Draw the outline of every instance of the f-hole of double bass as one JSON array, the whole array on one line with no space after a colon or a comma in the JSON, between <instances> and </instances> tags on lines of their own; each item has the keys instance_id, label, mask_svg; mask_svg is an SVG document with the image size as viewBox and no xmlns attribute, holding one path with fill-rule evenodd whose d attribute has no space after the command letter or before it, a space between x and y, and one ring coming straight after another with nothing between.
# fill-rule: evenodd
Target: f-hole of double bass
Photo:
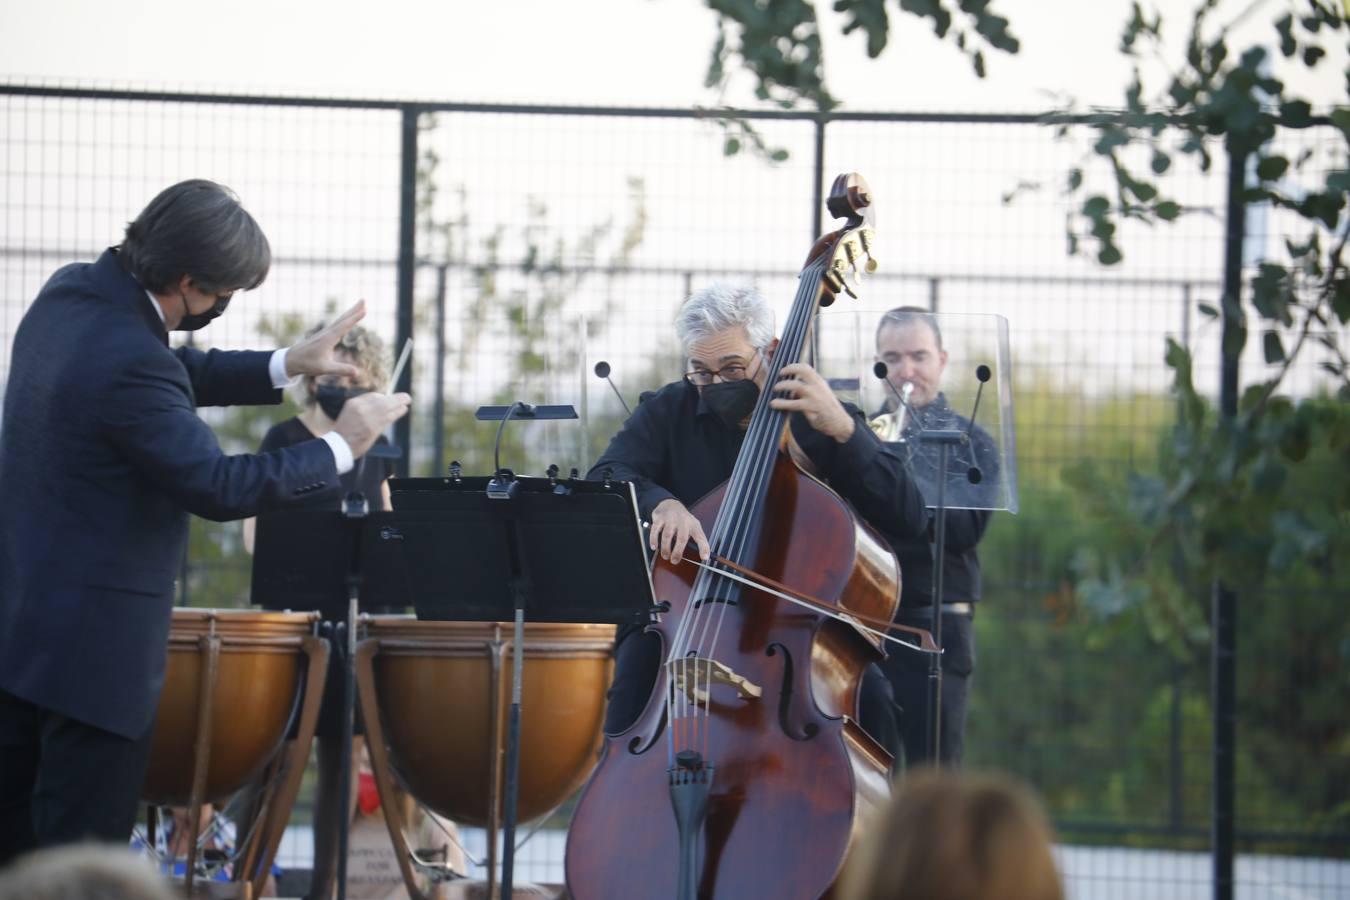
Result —
<instances>
[{"instance_id":1,"label":"f-hole of double bass","mask_svg":"<svg viewBox=\"0 0 1350 900\"><path fill-rule=\"evenodd\" d=\"M701 608L706 604L713 604L717 603L726 604L729 606L738 606L739 602L735 598L725 597L714 595L710 595L696 600L691 606L696 610Z\"/></svg>"}]
</instances>

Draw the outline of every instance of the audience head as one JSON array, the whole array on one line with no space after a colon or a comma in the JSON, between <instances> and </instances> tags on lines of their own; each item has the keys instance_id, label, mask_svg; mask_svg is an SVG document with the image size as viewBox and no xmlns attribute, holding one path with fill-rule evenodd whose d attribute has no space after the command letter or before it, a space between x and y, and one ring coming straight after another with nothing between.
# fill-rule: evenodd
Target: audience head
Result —
<instances>
[{"instance_id":1,"label":"audience head","mask_svg":"<svg viewBox=\"0 0 1350 900\"><path fill-rule=\"evenodd\" d=\"M29 854L0 872L0 900L176 900L162 876L157 874L148 862L126 847L90 844L51 848Z\"/></svg>"},{"instance_id":2,"label":"audience head","mask_svg":"<svg viewBox=\"0 0 1350 900\"><path fill-rule=\"evenodd\" d=\"M840 897L852 900L1063 900L1063 891L1051 852L1052 832L1038 801L1024 788L1002 777L964 774L933 769L911 774L898 783L898 792L853 853L845 872Z\"/></svg>"}]
</instances>

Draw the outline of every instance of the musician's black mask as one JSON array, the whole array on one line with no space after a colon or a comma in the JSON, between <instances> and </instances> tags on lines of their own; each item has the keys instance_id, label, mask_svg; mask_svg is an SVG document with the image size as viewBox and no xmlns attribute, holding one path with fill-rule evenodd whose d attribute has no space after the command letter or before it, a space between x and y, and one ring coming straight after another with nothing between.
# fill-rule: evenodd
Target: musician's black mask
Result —
<instances>
[{"instance_id":1,"label":"musician's black mask","mask_svg":"<svg viewBox=\"0 0 1350 900\"><path fill-rule=\"evenodd\" d=\"M701 397L707 408L713 412L730 428L738 428L752 413L760 393L759 385L750 377L738 381L726 382L718 382L701 388Z\"/></svg>"},{"instance_id":2,"label":"musician's black mask","mask_svg":"<svg viewBox=\"0 0 1350 900\"><path fill-rule=\"evenodd\" d=\"M321 409L329 419L337 421L343 407L348 399L369 392L369 388L346 388L336 385L318 384L315 391L315 399Z\"/></svg>"},{"instance_id":3,"label":"musician's black mask","mask_svg":"<svg viewBox=\"0 0 1350 900\"><path fill-rule=\"evenodd\" d=\"M185 294L182 298L184 309L184 315L174 330L181 331L194 331L205 327L222 314L230 304L231 295L218 296L212 307L203 313L195 314L188 311Z\"/></svg>"}]
</instances>

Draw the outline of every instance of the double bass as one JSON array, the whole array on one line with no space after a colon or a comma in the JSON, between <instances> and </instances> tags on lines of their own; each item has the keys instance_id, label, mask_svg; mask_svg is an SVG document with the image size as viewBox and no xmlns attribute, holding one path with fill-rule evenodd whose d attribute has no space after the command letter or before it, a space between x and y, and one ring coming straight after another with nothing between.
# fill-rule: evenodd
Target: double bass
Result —
<instances>
[{"instance_id":1,"label":"double bass","mask_svg":"<svg viewBox=\"0 0 1350 900\"><path fill-rule=\"evenodd\" d=\"M709 538L713 560L703 565L656 560L652 576L657 601L670 606L650 627L662 640L664 662L643 713L625 732L607 736L599 762L581 796L569 830L565 869L573 900L749 900L753 898L818 898L829 893L868 813L888 797L890 756L858 725L859 691L864 669L884 653L878 635L860 623L889 623L899 602L899 570L890 549L842 498L806 470L810 463L791 439L787 413L770 408L768 389L761 392L730 479L691 508ZM818 308L853 290L848 279L856 271L872 271L869 189L859 175L836 177L827 207L845 223L812 247L766 383L776 384L782 367L802 358Z\"/></svg>"}]
</instances>

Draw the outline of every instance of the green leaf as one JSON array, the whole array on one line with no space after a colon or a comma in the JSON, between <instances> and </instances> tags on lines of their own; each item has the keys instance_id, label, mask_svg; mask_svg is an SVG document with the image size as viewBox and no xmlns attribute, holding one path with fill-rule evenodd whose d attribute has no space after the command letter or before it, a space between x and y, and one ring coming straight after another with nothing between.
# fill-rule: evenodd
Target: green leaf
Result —
<instances>
[{"instance_id":1,"label":"green leaf","mask_svg":"<svg viewBox=\"0 0 1350 900\"><path fill-rule=\"evenodd\" d=\"M1288 308L1291 300L1289 273L1283 266L1271 263L1262 263L1259 267L1258 274L1252 281L1252 304L1263 318L1280 322L1289 325L1293 322Z\"/></svg>"},{"instance_id":2,"label":"green leaf","mask_svg":"<svg viewBox=\"0 0 1350 900\"><path fill-rule=\"evenodd\" d=\"M1181 207L1177 202L1169 200L1164 200L1157 203L1154 207L1154 212L1157 217L1164 221L1172 221L1179 217L1181 211Z\"/></svg>"},{"instance_id":3,"label":"green leaf","mask_svg":"<svg viewBox=\"0 0 1350 900\"><path fill-rule=\"evenodd\" d=\"M1269 565L1276 570L1284 570L1303 560L1319 557L1326 552L1328 539L1326 532L1313 526L1299 513L1288 510L1281 510L1272 516L1271 531L1274 540L1269 553Z\"/></svg>"},{"instance_id":4,"label":"green leaf","mask_svg":"<svg viewBox=\"0 0 1350 900\"><path fill-rule=\"evenodd\" d=\"M1304 128L1312 124L1312 112L1311 105L1305 100L1292 100L1280 103L1280 116L1281 124L1294 128Z\"/></svg>"},{"instance_id":5,"label":"green leaf","mask_svg":"<svg viewBox=\"0 0 1350 900\"><path fill-rule=\"evenodd\" d=\"M1168 336L1166 340L1164 360L1168 367L1179 370L1184 367L1189 373L1190 359L1189 352L1179 343ZM1202 308L1213 309L1202 304ZM1217 311L1213 312L1217 317Z\"/></svg>"},{"instance_id":6,"label":"green leaf","mask_svg":"<svg viewBox=\"0 0 1350 900\"><path fill-rule=\"evenodd\" d=\"M1330 117L1333 125L1339 129L1349 140L1350 138L1350 105L1333 110ZM1350 75L1347 75L1347 81L1350 82Z\"/></svg>"},{"instance_id":7,"label":"green leaf","mask_svg":"<svg viewBox=\"0 0 1350 900\"><path fill-rule=\"evenodd\" d=\"M1155 186L1150 183L1137 180L1129 177L1125 182L1126 189L1133 194L1140 202L1147 203L1157 197L1157 190Z\"/></svg>"},{"instance_id":8,"label":"green leaf","mask_svg":"<svg viewBox=\"0 0 1350 900\"><path fill-rule=\"evenodd\" d=\"M1341 324L1350 323L1350 279L1343 274L1332 283L1331 307Z\"/></svg>"},{"instance_id":9,"label":"green leaf","mask_svg":"<svg viewBox=\"0 0 1350 900\"><path fill-rule=\"evenodd\" d=\"M1093 195L1085 200L1082 207L1083 214L1091 218L1099 218L1107 213L1110 208L1110 203L1108 199L1101 195Z\"/></svg>"},{"instance_id":10,"label":"green leaf","mask_svg":"<svg viewBox=\"0 0 1350 900\"><path fill-rule=\"evenodd\" d=\"M1307 45L1303 51L1303 61L1305 66L1309 68L1315 67L1320 60L1326 55L1326 51L1322 47L1315 45Z\"/></svg>"},{"instance_id":11,"label":"green leaf","mask_svg":"<svg viewBox=\"0 0 1350 900\"><path fill-rule=\"evenodd\" d=\"M1081 187L1083 179L1083 171L1079 168L1074 168L1070 170L1068 177L1068 191L1072 192Z\"/></svg>"},{"instance_id":12,"label":"green leaf","mask_svg":"<svg viewBox=\"0 0 1350 900\"><path fill-rule=\"evenodd\" d=\"M1213 306L1202 302L1197 304L1198 309L1203 315L1216 320L1219 316L1219 310Z\"/></svg>"},{"instance_id":13,"label":"green leaf","mask_svg":"<svg viewBox=\"0 0 1350 900\"><path fill-rule=\"evenodd\" d=\"M1267 331L1263 337L1263 350L1266 363L1273 364L1283 362L1286 358L1282 340L1279 334L1273 331Z\"/></svg>"},{"instance_id":14,"label":"green leaf","mask_svg":"<svg viewBox=\"0 0 1350 900\"><path fill-rule=\"evenodd\" d=\"M889 30L889 22L884 0L835 0L834 9L838 12L847 14L848 18L842 32L846 35L861 27L864 31L867 39L866 50L869 58L877 58L886 46Z\"/></svg>"},{"instance_id":15,"label":"green leaf","mask_svg":"<svg viewBox=\"0 0 1350 900\"><path fill-rule=\"evenodd\" d=\"M1266 457L1254 469L1252 475L1252 486L1257 493L1269 495L1277 494L1284 484L1287 476L1287 471L1285 467L1272 458Z\"/></svg>"},{"instance_id":16,"label":"green leaf","mask_svg":"<svg viewBox=\"0 0 1350 900\"><path fill-rule=\"evenodd\" d=\"M1274 24L1280 37L1280 52L1287 58L1292 56L1297 51L1297 43L1292 33L1293 15L1286 14Z\"/></svg>"},{"instance_id":17,"label":"green leaf","mask_svg":"<svg viewBox=\"0 0 1350 900\"><path fill-rule=\"evenodd\" d=\"M1257 174L1262 180L1273 181L1282 177L1289 167L1289 161L1282 156L1260 157L1256 167Z\"/></svg>"},{"instance_id":18,"label":"green leaf","mask_svg":"<svg viewBox=\"0 0 1350 900\"><path fill-rule=\"evenodd\" d=\"M1335 230L1340 212L1344 206L1346 199L1344 193L1327 191L1329 192L1314 192L1307 194L1297 206L1298 211L1306 217L1320 221L1328 228Z\"/></svg>"},{"instance_id":19,"label":"green leaf","mask_svg":"<svg viewBox=\"0 0 1350 900\"><path fill-rule=\"evenodd\" d=\"M726 139L723 150L725 156L729 157L738 154L741 148L741 141L737 138L733 136Z\"/></svg>"},{"instance_id":20,"label":"green leaf","mask_svg":"<svg viewBox=\"0 0 1350 900\"><path fill-rule=\"evenodd\" d=\"M1253 384L1244 389L1239 399L1239 412L1248 413L1265 397L1269 389L1268 383Z\"/></svg>"},{"instance_id":21,"label":"green leaf","mask_svg":"<svg viewBox=\"0 0 1350 900\"><path fill-rule=\"evenodd\" d=\"M789 151L785 149L780 148L773 151L770 155L771 159L776 162L782 162L788 160L790 155Z\"/></svg>"},{"instance_id":22,"label":"green leaf","mask_svg":"<svg viewBox=\"0 0 1350 900\"><path fill-rule=\"evenodd\" d=\"M1129 144L1129 134L1123 129L1110 124L1099 126L1100 135L1093 148L1098 155L1108 156L1112 149Z\"/></svg>"},{"instance_id":23,"label":"green leaf","mask_svg":"<svg viewBox=\"0 0 1350 900\"><path fill-rule=\"evenodd\" d=\"M1153 172L1160 175L1164 173L1169 169L1171 162L1170 156L1166 153L1160 150L1155 150L1152 156L1150 165Z\"/></svg>"},{"instance_id":24,"label":"green leaf","mask_svg":"<svg viewBox=\"0 0 1350 900\"><path fill-rule=\"evenodd\" d=\"M1114 243L1106 243L1099 252L1097 257L1099 262L1103 265L1107 266L1114 265L1120 262L1123 257L1121 252Z\"/></svg>"}]
</instances>

